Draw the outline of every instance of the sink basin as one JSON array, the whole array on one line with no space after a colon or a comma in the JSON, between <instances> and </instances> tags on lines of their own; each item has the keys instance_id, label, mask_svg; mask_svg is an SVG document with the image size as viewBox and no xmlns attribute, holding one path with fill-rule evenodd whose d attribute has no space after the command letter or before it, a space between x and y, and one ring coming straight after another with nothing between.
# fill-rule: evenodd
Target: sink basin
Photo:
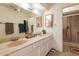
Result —
<instances>
[{"instance_id":1,"label":"sink basin","mask_svg":"<svg viewBox=\"0 0 79 59\"><path fill-rule=\"evenodd\" d=\"M21 38L23 39L20 39L16 41L7 42L2 44L0 44L0 50L6 49L11 47L15 47L23 44L27 42L28 40L25 38Z\"/></svg>"},{"instance_id":2,"label":"sink basin","mask_svg":"<svg viewBox=\"0 0 79 59\"><path fill-rule=\"evenodd\" d=\"M14 41L8 44L6 45L10 47L18 46L25 43L27 41L25 40L22 40L18 41Z\"/></svg>"},{"instance_id":3,"label":"sink basin","mask_svg":"<svg viewBox=\"0 0 79 59\"><path fill-rule=\"evenodd\" d=\"M0 45L0 50L2 50L8 47L5 45Z\"/></svg>"}]
</instances>

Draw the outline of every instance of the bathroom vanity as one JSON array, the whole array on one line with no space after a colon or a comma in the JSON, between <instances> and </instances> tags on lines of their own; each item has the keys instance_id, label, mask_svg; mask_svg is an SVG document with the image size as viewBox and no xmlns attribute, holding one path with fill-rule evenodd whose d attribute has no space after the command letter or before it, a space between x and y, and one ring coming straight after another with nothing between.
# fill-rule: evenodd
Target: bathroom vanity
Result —
<instances>
[{"instance_id":1,"label":"bathroom vanity","mask_svg":"<svg viewBox=\"0 0 79 59\"><path fill-rule=\"evenodd\" d=\"M48 52L53 46L52 47L53 38L53 34L51 33L46 33L48 34L40 35L39 35L35 37L27 39L28 38L20 38L20 39L16 41L6 42L7 43L0 44L0 46L4 47L2 48L0 47L1 48L0 51L0 55L5 56L45 56Z\"/></svg>"}]
</instances>

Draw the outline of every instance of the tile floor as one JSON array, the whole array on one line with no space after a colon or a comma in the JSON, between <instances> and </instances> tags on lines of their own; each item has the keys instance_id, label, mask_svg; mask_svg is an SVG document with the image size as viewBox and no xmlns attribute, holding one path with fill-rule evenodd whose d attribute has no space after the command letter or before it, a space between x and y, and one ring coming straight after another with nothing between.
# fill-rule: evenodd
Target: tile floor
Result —
<instances>
[{"instance_id":1,"label":"tile floor","mask_svg":"<svg viewBox=\"0 0 79 59\"><path fill-rule=\"evenodd\" d=\"M57 52L59 51L53 52L52 51L48 52L47 56L79 56L79 55L71 52L70 50L70 46L79 46L77 43L77 45L72 43L64 42L64 51L62 52Z\"/></svg>"}]
</instances>

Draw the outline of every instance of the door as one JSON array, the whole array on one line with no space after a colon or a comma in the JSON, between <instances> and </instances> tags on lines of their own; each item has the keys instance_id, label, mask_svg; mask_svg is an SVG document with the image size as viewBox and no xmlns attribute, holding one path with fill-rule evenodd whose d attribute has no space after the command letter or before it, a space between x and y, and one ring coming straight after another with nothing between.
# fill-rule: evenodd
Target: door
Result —
<instances>
[{"instance_id":1,"label":"door","mask_svg":"<svg viewBox=\"0 0 79 59\"><path fill-rule=\"evenodd\" d=\"M64 34L63 38L64 36L64 41L68 42L79 43L79 15L72 15L74 16L70 16L64 17L63 24L63 36Z\"/></svg>"},{"instance_id":2,"label":"door","mask_svg":"<svg viewBox=\"0 0 79 59\"><path fill-rule=\"evenodd\" d=\"M74 43L79 43L79 15L75 15L71 17L72 19L70 21L71 35L72 41Z\"/></svg>"}]
</instances>

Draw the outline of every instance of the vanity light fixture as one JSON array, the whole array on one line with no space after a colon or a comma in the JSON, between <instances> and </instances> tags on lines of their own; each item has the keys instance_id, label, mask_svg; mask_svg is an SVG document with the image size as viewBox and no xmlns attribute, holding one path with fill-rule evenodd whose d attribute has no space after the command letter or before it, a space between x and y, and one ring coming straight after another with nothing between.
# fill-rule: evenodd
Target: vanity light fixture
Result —
<instances>
[{"instance_id":1,"label":"vanity light fixture","mask_svg":"<svg viewBox=\"0 0 79 59\"><path fill-rule=\"evenodd\" d=\"M33 9L31 5L27 3L13 3L16 5L19 7L20 7L26 10L32 10Z\"/></svg>"},{"instance_id":2,"label":"vanity light fixture","mask_svg":"<svg viewBox=\"0 0 79 59\"><path fill-rule=\"evenodd\" d=\"M16 6L17 4L17 6L29 11L34 13L38 15L42 15L43 13L43 9L42 11L43 7L42 10L40 5L41 4L37 4L27 3L14 3ZM19 10L18 9L18 11L19 11Z\"/></svg>"},{"instance_id":3,"label":"vanity light fixture","mask_svg":"<svg viewBox=\"0 0 79 59\"><path fill-rule=\"evenodd\" d=\"M38 14L39 12L39 10L38 9L35 9L34 8L33 13Z\"/></svg>"}]
</instances>

